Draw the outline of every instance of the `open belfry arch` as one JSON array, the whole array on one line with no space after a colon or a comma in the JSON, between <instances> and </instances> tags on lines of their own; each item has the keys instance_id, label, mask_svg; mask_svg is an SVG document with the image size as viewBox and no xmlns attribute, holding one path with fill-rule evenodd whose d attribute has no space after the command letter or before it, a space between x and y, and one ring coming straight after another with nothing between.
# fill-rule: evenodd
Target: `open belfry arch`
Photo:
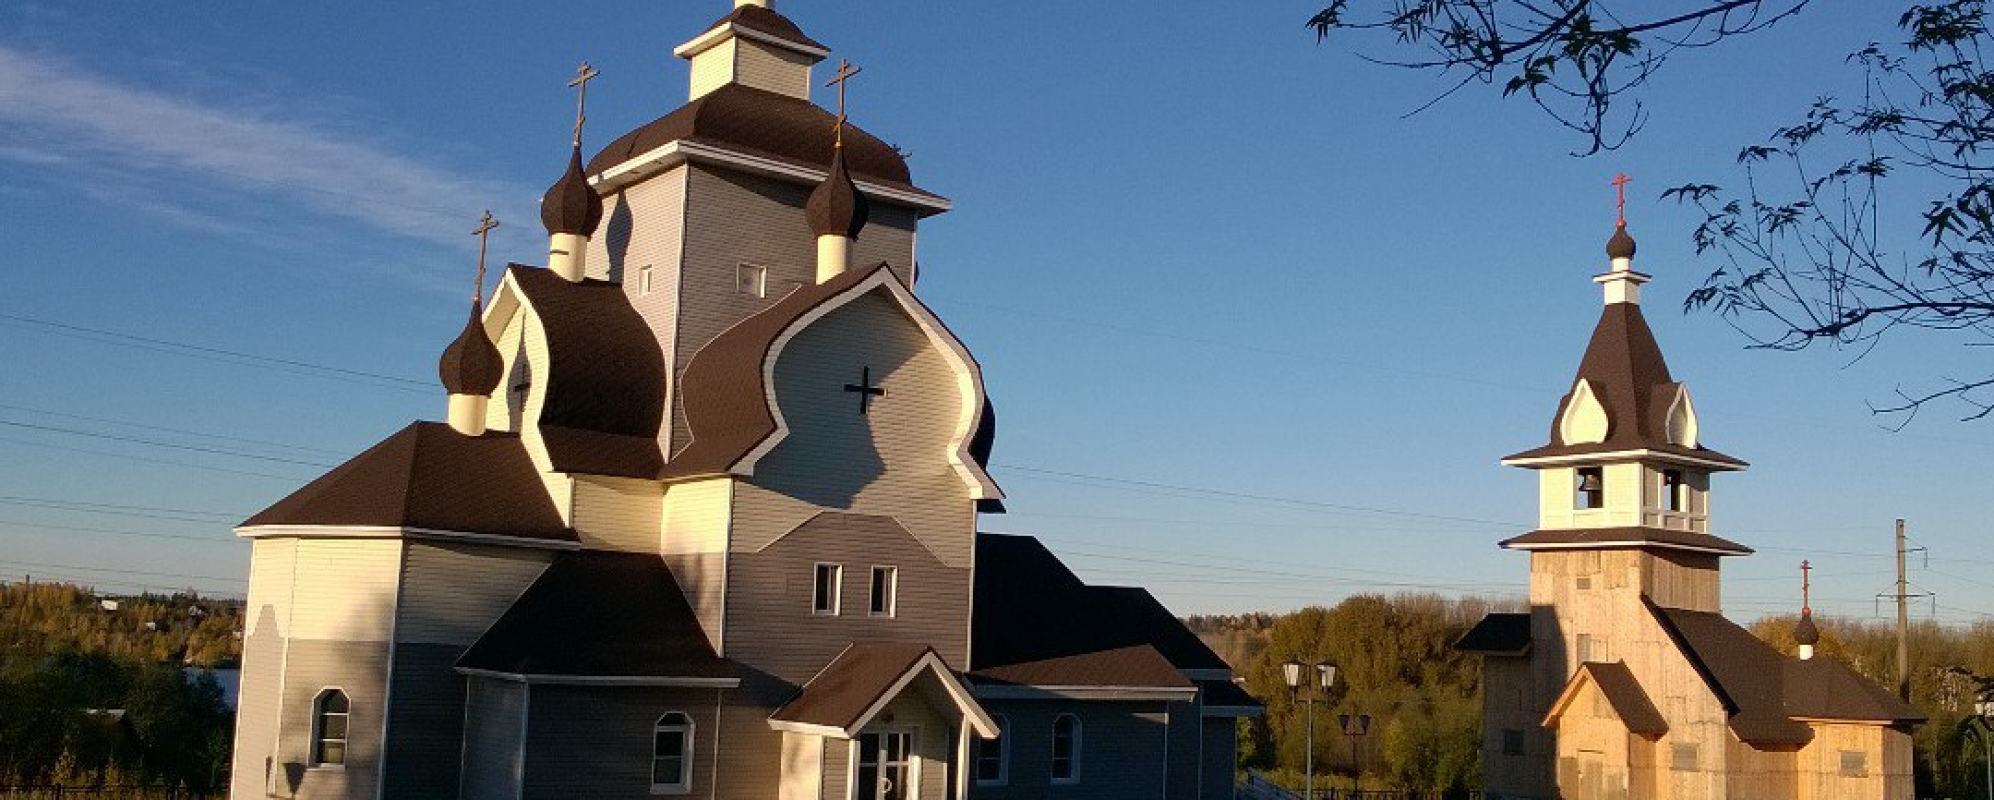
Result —
<instances>
[{"instance_id":1,"label":"open belfry arch","mask_svg":"<svg viewBox=\"0 0 1994 800\"><path fill-rule=\"evenodd\" d=\"M506 263L487 294L483 239L500 220L481 221L477 288L468 318L439 361L445 423L415 422L243 522L237 532L253 543L250 609L232 791L236 798L737 798L741 800L929 800L1074 796L1203 800L1232 797L1236 719L1261 713L1216 655L1143 589L1086 585L1033 538L978 533L980 514L1003 512L1004 493L987 468L997 421L976 357L917 294L916 227L951 204L915 183L904 155L857 125L869 75L841 60L836 114L811 102L828 49L764 2L743 1L674 52L690 63L690 101L586 154L587 93L626 90L586 63L571 78L576 123L565 165L540 202L546 264Z\"/></svg>"},{"instance_id":2,"label":"open belfry arch","mask_svg":"<svg viewBox=\"0 0 1994 800\"><path fill-rule=\"evenodd\" d=\"M1720 559L1751 554L1751 549L1712 533L1711 475L1746 469L1747 463L1706 447L1687 387L1673 377L1640 310L1640 287L1651 278L1633 269L1636 245L1621 217L1608 244L1609 269L1595 278L1606 301L1572 385L1553 418L1549 443L1505 457L1502 463L1538 472L1539 528L1500 543L1530 556L1529 611L1491 614L1459 640L1457 648L1483 654L1484 722L1482 749L1486 785L1490 798L1585 798L1589 800L1755 800L1759 798L1912 798L1911 729L1923 719L1911 708L1837 661L1813 655L1814 622L1804 603L1798 657L1779 653L1721 614Z\"/></svg>"}]
</instances>

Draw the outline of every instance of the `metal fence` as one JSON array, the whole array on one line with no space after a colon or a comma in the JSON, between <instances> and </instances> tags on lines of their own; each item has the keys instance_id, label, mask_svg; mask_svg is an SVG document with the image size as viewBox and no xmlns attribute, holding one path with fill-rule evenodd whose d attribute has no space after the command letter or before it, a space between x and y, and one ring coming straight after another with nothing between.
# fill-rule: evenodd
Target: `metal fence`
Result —
<instances>
[{"instance_id":1,"label":"metal fence","mask_svg":"<svg viewBox=\"0 0 1994 800\"><path fill-rule=\"evenodd\" d=\"M53 785L19 786L0 785L0 800L205 800L220 796L191 790L183 787L139 785L71 786Z\"/></svg>"}]
</instances>

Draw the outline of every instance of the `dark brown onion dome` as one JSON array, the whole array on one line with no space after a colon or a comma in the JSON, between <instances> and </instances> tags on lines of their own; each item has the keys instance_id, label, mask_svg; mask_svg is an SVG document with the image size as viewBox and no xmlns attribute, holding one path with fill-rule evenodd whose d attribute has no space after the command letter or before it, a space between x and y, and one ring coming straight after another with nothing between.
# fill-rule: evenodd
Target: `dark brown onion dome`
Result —
<instances>
[{"instance_id":1,"label":"dark brown onion dome","mask_svg":"<svg viewBox=\"0 0 1994 800\"><path fill-rule=\"evenodd\" d=\"M1610 259L1632 259L1636 252L1636 242L1627 231L1625 223L1621 222L1617 225L1614 233L1607 244L1607 253Z\"/></svg>"},{"instance_id":2,"label":"dark brown onion dome","mask_svg":"<svg viewBox=\"0 0 1994 800\"><path fill-rule=\"evenodd\" d=\"M449 394L488 395L497 389L502 379L503 360L499 351L487 335L482 322L482 303L474 300L469 319L463 331L445 350L439 363L439 378Z\"/></svg>"},{"instance_id":3,"label":"dark brown onion dome","mask_svg":"<svg viewBox=\"0 0 1994 800\"><path fill-rule=\"evenodd\" d=\"M543 223L549 234L569 234L590 237L602 219L603 204L600 196L589 183L583 170L580 149L577 144L573 150L567 170L549 189L543 197L540 210Z\"/></svg>"},{"instance_id":4,"label":"dark brown onion dome","mask_svg":"<svg viewBox=\"0 0 1994 800\"><path fill-rule=\"evenodd\" d=\"M863 194L859 192L847 168L842 147L834 151L829 175L811 194L806 204L806 217L814 233L819 236L834 235L856 238L869 219L869 204Z\"/></svg>"},{"instance_id":5,"label":"dark brown onion dome","mask_svg":"<svg viewBox=\"0 0 1994 800\"><path fill-rule=\"evenodd\" d=\"M1818 644L1820 636L1818 629L1812 619L1811 610L1804 609L1794 630L1794 639L1797 644L1810 646Z\"/></svg>"}]
</instances>

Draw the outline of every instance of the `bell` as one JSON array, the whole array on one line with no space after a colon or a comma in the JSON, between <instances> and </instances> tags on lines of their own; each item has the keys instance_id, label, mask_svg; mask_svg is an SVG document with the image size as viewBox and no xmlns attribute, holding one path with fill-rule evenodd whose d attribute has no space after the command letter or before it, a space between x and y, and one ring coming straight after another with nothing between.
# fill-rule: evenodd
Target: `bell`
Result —
<instances>
[{"instance_id":1,"label":"bell","mask_svg":"<svg viewBox=\"0 0 1994 800\"><path fill-rule=\"evenodd\" d=\"M1587 492L1597 492L1602 490L1602 481L1600 475L1596 473L1583 473L1580 479L1579 490Z\"/></svg>"}]
</instances>

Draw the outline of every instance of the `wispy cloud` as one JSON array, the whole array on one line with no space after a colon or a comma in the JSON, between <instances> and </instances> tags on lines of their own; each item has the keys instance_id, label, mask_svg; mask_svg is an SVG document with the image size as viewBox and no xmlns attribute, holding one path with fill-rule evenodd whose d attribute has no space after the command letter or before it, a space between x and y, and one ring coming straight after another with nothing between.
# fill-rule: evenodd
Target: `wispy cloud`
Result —
<instances>
[{"instance_id":1,"label":"wispy cloud","mask_svg":"<svg viewBox=\"0 0 1994 800\"><path fill-rule=\"evenodd\" d=\"M88 166L92 171L182 174L204 182L254 193L258 199L276 198L316 212L350 220L383 232L456 247L467 245L467 224L481 209L531 195L526 190L469 177L408 156L355 133L122 84L58 60L0 45L0 158L30 166Z\"/></svg>"}]
</instances>

